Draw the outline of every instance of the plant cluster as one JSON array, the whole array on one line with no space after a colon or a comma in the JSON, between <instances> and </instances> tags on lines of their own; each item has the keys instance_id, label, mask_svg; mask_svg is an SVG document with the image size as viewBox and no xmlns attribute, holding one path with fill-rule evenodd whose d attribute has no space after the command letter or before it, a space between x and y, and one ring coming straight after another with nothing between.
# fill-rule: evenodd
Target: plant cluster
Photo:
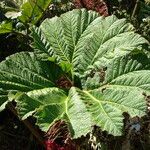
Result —
<instances>
[{"instance_id":1,"label":"plant cluster","mask_svg":"<svg viewBox=\"0 0 150 150\"><path fill-rule=\"evenodd\" d=\"M96 7L97 2L93 0L76 1L75 7L85 7L88 9L77 9L61 14L62 10L62 3L55 1L54 5L50 5L51 0L43 1L8 1L4 1L9 7L2 10L4 15L0 27L0 33L11 34L16 33L28 41L26 44L32 52L21 52L13 54L0 63L0 112L4 111L6 108L10 110L22 120L36 138L42 143L43 141L40 136L28 122L28 118L32 117L39 128L45 135L45 144L47 149L66 150L86 149L88 144L88 149L109 149L109 144L118 137L124 135L125 137L121 145L121 149L131 149L130 141L135 140L136 136L140 135L138 140L149 138L149 124L144 121L149 120L150 82L150 75L149 40L148 31L142 21L136 26L137 19L144 19L146 13L141 13L145 8L139 9L140 16L136 17L138 9L135 7L136 1L126 5L136 8L132 13L128 10L124 13L120 14L111 7L112 2L108 1L99 1L100 5ZM59 11L54 12L59 16L52 17L51 15L54 10L50 6L57 6ZM72 9L72 4L67 1L63 1L65 6L69 6L65 9ZM140 35L140 31L136 28L138 26L144 31L143 34L146 38ZM121 10L123 1L116 1L116 7L118 2ZM143 2L139 2L141 7L142 3L149 10L149 5ZM146 138L141 135L142 132L147 133ZM127 13L127 19L122 19L121 15L126 16ZM110 15L111 11L118 16ZM114 147L114 149L120 149L120 147ZM129 21L134 22L133 26ZM77 140L81 140L82 144ZM89 10L92 9L97 11Z\"/></svg>"}]
</instances>

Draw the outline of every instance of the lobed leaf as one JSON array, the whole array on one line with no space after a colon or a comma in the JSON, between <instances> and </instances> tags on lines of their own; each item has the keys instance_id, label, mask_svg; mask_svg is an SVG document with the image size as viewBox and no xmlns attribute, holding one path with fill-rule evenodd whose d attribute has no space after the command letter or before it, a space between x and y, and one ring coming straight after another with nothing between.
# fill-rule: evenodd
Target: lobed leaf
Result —
<instances>
[{"instance_id":1,"label":"lobed leaf","mask_svg":"<svg viewBox=\"0 0 150 150\"><path fill-rule=\"evenodd\" d=\"M139 94L143 92L147 93L148 95L150 92L150 58L149 60L146 56L142 56L142 54L139 55L131 57L133 58L124 57L115 59L108 65L108 70L107 68L104 84L108 87L116 89L133 90L137 90Z\"/></svg>"},{"instance_id":2,"label":"lobed leaf","mask_svg":"<svg viewBox=\"0 0 150 150\"><path fill-rule=\"evenodd\" d=\"M96 64L102 63L107 60L109 62L111 59L131 53L135 48L137 48L143 44L148 42L142 37L134 32L134 27L124 19L118 19L114 16L110 16L105 18L100 16L96 13L92 11L88 11L84 9L79 10L75 10L71 11L64 14L59 17L55 17L51 19L47 19L41 24L40 28L42 37L41 40L44 38L48 41L51 48L45 51L39 47L38 52L41 50L41 53L49 53L49 55L59 59L59 61L65 61L73 64L73 73L83 75L86 70L90 68ZM41 41L37 40L34 35L35 42L36 46Z\"/></svg>"},{"instance_id":3,"label":"lobed leaf","mask_svg":"<svg viewBox=\"0 0 150 150\"><path fill-rule=\"evenodd\" d=\"M35 61L34 67L31 67L30 61L35 57L32 53L20 53L19 58L17 53L13 56L12 56L5 61L1 63L1 76L0 80L3 86L3 88L21 91L25 91L26 92L17 93L16 97L12 97L17 101L17 110L21 118L25 119L30 116L34 115L37 119L37 124L43 131L47 131L54 122L61 119L67 121L69 127L73 138L77 138L87 134L92 130L92 126L96 125L100 127L104 131L106 130L110 134L112 134L119 137L122 133L123 123L123 113L126 112L132 117L137 116L141 117L141 116L145 115L146 109L147 108L146 103L145 97L143 93L149 94L150 73L149 68L149 60L146 56L138 55L131 57L132 56L119 57L112 60L107 67L106 74L105 78L101 85L97 88L92 90L81 90L77 88L73 87L69 90L68 97L66 92L57 88L52 87L44 88L36 86L34 90L30 89L28 90L17 86L12 84L11 89L8 85L13 81L17 82L16 81L16 76L8 74L10 76L6 76L9 84L5 81L4 75L2 76L4 69L6 69L6 66L13 67L15 63L12 61L19 62L25 66L35 71L35 67L37 62ZM26 59L22 59L22 55L27 57L23 57L29 59L28 64L21 61ZM17 78L23 85L22 79L24 76L25 80L27 76L27 75L20 77ZM20 68L20 65L15 65L16 69ZM41 73L40 69L45 69L40 67L38 72ZM38 84L42 84L42 79ZM9 72L11 72L13 70L9 69ZM3 79L6 83L2 83ZM10 65L10 61L13 62ZM145 58L145 61L142 59ZM22 74L21 72L18 74ZM3 85L7 85L6 87Z\"/></svg>"},{"instance_id":4,"label":"lobed leaf","mask_svg":"<svg viewBox=\"0 0 150 150\"><path fill-rule=\"evenodd\" d=\"M85 137L87 133L91 132L93 126L95 125L100 126L103 131L107 131L109 134L113 134L114 136L118 136L122 135L123 123L124 118L122 114L125 112L129 113L132 117L137 116L141 116L145 115L146 106L146 102L143 95L141 93L137 95L136 90L130 91L120 90L116 89L111 89L109 88L103 92L99 88L91 91L83 91L73 87L70 91L68 98L64 99L63 103L57 103L45 105L36 110L35 116L37 119L37 124L43 131L47 131L52 124L57 120L62 119L67 121L71 132L72 130L72 138L80 138L83 134Z\"/></svg>"},{"instance_id":5,"label":"lobed leaf","mask_svg":"<svg viewBox=\"0 0 150 150\"><path fill-rule=\"evenodd\" d=\"M17 102L17 108L19 115L23 120L27 118L27 117L33 115L39 108L39 112L41 110L43 111L40 113L44 113L45 106L49 106L50 107L49 105L56 105L64 103L64 102L67 97L64 91L57 88L51 87L53 88L47 88L36 90L31 91L26 93L20 93L19 97L18 94L16 95L15 99ZM49 113L52 113L50 109ZM51 115L47 115L50 117L51 117ZM49 125L50 127L50 122ZM56 117L57 119L57 116Z\"/></svg>"},{"instance_id":6,"label":"lobed leaf","mask_svg":"<svg viewBox=\"0 0 150 150\"><path fill-rule=\"evenodd\" d=\"M20 52L22 53L17 53L8 57L7 58L6 60L1 62L0 65L0 88L4 89L2 90L0 93L0 97L2 97L4 96L4 98L2 98L0 105L7 100L5 96L7 96L2 94L5 93L3 90L16 91L26 92L31 91L37 89L42 89L48 87L54 87L57 80L62 73L61 69L56 65L55 64L48 61L46 62L47 61L44 62L37 60L36 56L32 53L26 52Z\"/></svg>"},{"instance_id":7,"label":"lobed leaf","mask_svg":"<svg viewBox=\"0 0 150 150\"><path fill-rule=\"evenodd\" d=\"M88 133L92 130L92 126L95 125L100 126L103 131L107 130L106 131L110 134L112 134L115 136L119 136L122 134L123 122L123 118L124 118L122 114L124 112L128 112L132 117L137 115L140 116L145 115L146 103L142 94L137 95L137 93L133 91L120 91L109 89L105 90L104 94L101 90L102 89L97 89L90 91L82 91L78 89L72 88L71 91L71 97L69 102L70 106L70 108L68 105L68 116L70 120L74 133L74 138L77 138ZM135 101L133 98L136 96L136 97Z\"/></svg>"},{"instance_id":8,"label":"lobed leaf","mask_svg":"<svg viewBox=\"0 0 150 150\"><path fill-rule=\"evenodd\" d=\"M61 119L67 121L71 133L73 138L77 138L90 132L93 125L101 126L102 131L106 131L110 134L117 136L122 135L123 121L123 113L126 112L132 117L145 115L146 109L146 104L145 95L149 95L150 91L150 60L140 51L139 47L147 42L144 38L134 32L134 27L123 19L118 19L114 16L110 16L105 18L101 17L95 12L83 9L81 10L74 10L60 16L51 19L47 19L41 24L40 28L32 28L32 34L34 41L35 53L30 53L26 52L18 53L9 57L4 61L0 63L0 90L0 96L6 95L7 90L17 92L17 94L9 96L9 99L16 99L18 113L22 119L26 119L28 117L33 115L37 120L37 124L43 131L47 131L54 122ZM75 81L82 79L82 87L79 86L80 89L73 87L69 89L74 83L74 76L78 74L79 76ZM59 78L62 85L68 86L67 92L55 87ZM5 99L0 99L0 110L4 109ZM56 66L56 62L46 61L52 59L48 57L56 59L60 67ZM68 81L67 76L71 71L72 81ZM65 76L62 76L62 70L66 73ZM44 61L39 60L39 58L44 59Z\"/></svg>"}]
</instances>

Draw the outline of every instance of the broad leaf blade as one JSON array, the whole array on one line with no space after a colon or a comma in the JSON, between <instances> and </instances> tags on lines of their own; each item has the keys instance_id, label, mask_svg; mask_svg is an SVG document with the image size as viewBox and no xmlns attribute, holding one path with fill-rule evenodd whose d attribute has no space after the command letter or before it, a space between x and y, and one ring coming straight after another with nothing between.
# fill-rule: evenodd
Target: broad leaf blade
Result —
<instances>
[{"instance_id":1,"label":"broad leaf blade","mask_svg":"<svg viewBox=\"0 0 150 150\"><path fill-rule=\"evenodd\" d=\"M119 20L114 16L110 16L105 18L100 17L94 20L92 24L89 25L87 29L83 34L77 46L76 51L78 53L80 53L79 60L74 59L74 64L77 64L78 69L81 74L94 65L104 63L104 61L108 61L116 57L123 56L130 53L131 52L136 48L142 44L147 42L146 40L139 35L134 33L134 29L132 25L128 23L127 23L125 19L121 19ZM81 45L84 41L84 46L83 44L81 48Z\"/></svg>"},{"instance_id":2,"label":"broad leaf blade","mask_svg":"<svg viewBox=\"0 0 150 150\"><path fill-rule=\"evenodd\" d=\"M23 97L19 97L16 101L18 102L19 113L23 120L34 113L34 115L37 119L37 123L43 131L47 131L52 124L57 120L62 119L69 123L70 131L72 131L72 138L78 138L82 136L82 135L86 136L92 130L92 126L96 125L100 127L103 131L107 131L109 133L119 137L122 133L123 125L123 113L126 112L132 117L137 116L141 116L145 115L146 107L146 102L144 96L137 90L129 90L108 88L103 91L102 92L101 88L90 91L83 91L73 87L70 91L68 99L64 92L58 89L54 88L38 90L31 92L26 93ZM52 94L53 90L55 92Z\"/></svg>"},{"instance_id":3,"label":"broad leaf blade","mask_svg":"<svg viewBox=\"0 0 150 150\"><path fill-rule=\"evenodd\" d=\"M138 88L137 84L138 82L140 87L140 83L145 82L145 83L149 82L149 79L143 80L143 78L145 78L149 76L150 62L149 58L147 58L147 56L141 53L134 55L128 55L123 57L119 57L114 59L107 64L104 63L98 66L96 66L85 73L82 81L84 88L89 89L93 89L98 88L100 87L105 89L105 86L110 86L114 85L114 89L116 87L115 84L118 85L118 89L120 84L120 88L123 88L123 84L124 84L124 88L130 88L135 89L133 88ZM143 72L147 71L146 72L146 73ZM120 83L119 82L120 79ZM118 80L118 84L117 82ZM125 85L126 83L126 87Z\"/></svg>"},{"instance_id":4,"label":"broad leaf blade","mask_svg":"<svg viewBox=\"0 0 150 150\"><path fill-rule=\"evenodd\" d=\"M36 56L32 53L24 52L20 52L22 53L17 53L8 57L7 58L6 60L1 62L0 65L0 89L4 89L2 90L0 90L0 109L2 110L4 109L4 105L8 98L7 97L8 92L4 92L7 91L19 91L24 92L31 91L37 89L42 89L47 87L51 87L55 86L55 84L59 77L62 73L61 69L56 65L55 64L48 61L42 62L38 60L37 60Z\"/></svg>"},{"instance_id":5,"label":"broad leaf blade","mask_svg":"<svg viewBox=\"0 0 150 150\"><path fill-rule=\"evenodd\" d=\"M106 130L110 134L112 134L119 137L122 133L123 123L123 113L126 112L132 117L145 115L146 109L146 101L143 92L147 94L149 93L149 78L150 74L149 69L149 59L144 55L140 54L140 55L120 57L113 59L107 66L106 75L100 87L91 91L85 90L80 90L76 88L70 88L68 99L65 94L58 89L45 89L32 91L25 94L25 97L23 94L23 98L18 99L18 109L20 106L20 114L23 120L24 119L31 115L36 114L34 115L37 119L37 123L41 128L42 130L47 131L52 124L57 120L62 119L66 120L66 117L70 125L70 130L74 132L71 133L74 138L82 137L80 136L85 135L91 131L93 125L97 125L104 131ZM58 91L52 94L51 90ZM29 108L30 104L32 107Z\"/></svg>"},{"instance_id":6,"label":"broad leaf blade","mask_svg":"<svg viewBox=\"0 0 150 150\"><path fill-rule=\"evenodd\" d=\"M38 61L33 53L23 52L21 53L16 53L16 54L9 57L4 61L0 63L0 88L12 90L25 91L30 91L36 89L41 89L47 87L52 87L56 84L55 83L59 76L58 77L58 73L60 73L60 69L54 64L49 62L44 62Z\"/></svg>"},{"instance_id":7,"label":"broad leaf blade","mask_svg":"<svg viewBox=\"0 0 150 150\"><path fill-rule=\"evenodd\" d=\"M44 113L45 106L52 105L56 105L60 104L60 105L64 103L67 97L65 94L66 93L62 90L57 88L45 88L43 89L35 90L25 93L20 93L20 95L16 94L16 97L14 97L17 103L17 108L19 116L24 120L25 119L28 117L33 115L33 113L37 112L38 114L38 108L41 111L43 107L43 111ZM49 110L49 114L47 114L47 117L51 117L51 110Z\"/></svg>"},{"instance_id":8,"label":"broad leaf blade","mask_svg":"<svg viewBox=\"0 0 150 150\"><path fill-rule=\"evenodd\" d=\"M41 24L40 28L42 31L43 35L47 40L49 43L51 47L51 51L49 51L50 55L54 52L53 56L59 59L59 61L66 61L71 64L75 48L76 45L81 35L87 27L94 19L98 17L98 14L95 12L90 11L90 13L83 9L84 10L74 10L61 16L60 18L56 17L55 17L51 19L47 19Z\"/></svg>"},{"instance_id":9,"label":"broad leaf blade","mask_svg":"<svg viewBox=\"0 0 150 150\"><path fill-rule=\"evenodd\" d=\"M94 78L88 78L88 83L91 83L85 88L90 89L94 89L90 91L79 91L80 95L80 99L85 101L86 108L92 116L93 121L96 125L100 126L102 130L105 130L114 135L121 135L122 131L123 123L123 118L122 113L127 112L131 117L138 116L140 117L146 114L147 107L146 102L145 95L150 95L150 60L146 56L141 54L136 54L138 55L130 56L130 55L113 59L110 63L106 65L107 69L103 72L100 71L101 68L98 68L97 72L96 72L98 76L94 76ZM104 76L104 81L101 81L101 76L102 72ZM97 84L95 88L94 87L95 84Z\"/></svg>"},{"instance_id":10,"label":"broad leaf blade","mask_svg":"<svg viewBox=\"0 0 150 150\"><path fill-rule=\"evenodd\" d=\"M106 89L103 93L100 88L95 90L89 91L83 91L73 88L71 90L71 99L67 102L71 104L67 111L68 117L71 123L72 127L74 131L74 138L78 138L82 135L86 135L89 131L90 133L91 126L95 125L100 126L103 131L107 130L106 131L110 134L112 134L115 136L119 136L122 134L123 122L123 112L125 112L129 113L132 117L137 116L141 116L145 115L146 107L146 103L143 95L141 94L137 95L137 92L133 90L133 91L116 90L112 89ZM136 99L132 99L135 98L136 96Z\"/></svg>"},{"instance_id":11,"label":"broad leaf blade","mask_svg":"<svg viewBox=\"0 0 150 150\"><path fill-rule=\"evenodd\" d=\"M66 108L65 107L64 103L62 104L56 104L46 105L42 107L39 108L34 116L37 118L37 123L36 123L40 128L43 131L47 132L49 128L53 125L53 122L54 124L56 120L57 121L63 118L63 114L64 114Z\"/></svg>"},{"instance_id":12,"label":"broad leaf blade","mask_svg":"<svg viewBox=\"0 0 150 150\"><path fill-rule=\"evenodd\" d=\"M143 44L148 42L142 37L134 32L134 27L124 19L118 19L114 16L110 16L105 18L100 16L96 13L92 11L88 11L84 9L79 10L75 10L68 12L64 14L59 17L55 17L51 19L47 19L41 24L40 28L42 32L42 36L48 41L51 48L46 53L56 58L60 61L65 61L73 64L73 73L78 73L82 76L86 70L96 65L96 64L100 64L104 62L104 61L108 63L110 60L116 57L123 56L130 53L134 50L139 47ZM42 48L42 53L45 53Z\"/></svg>"},{"instance_id":13,"label":"broad leaf blade","mask_svg":"<svg viewBox=\"0 0 150 150\"><path fill-rule=\"evenodd\" d=\"M150 61L146 56L142 56L142 54L135 56L131 57L121 57L113 60L108 66L108 68L106 72L106 78L105 76L104 86L109 87L116 89L135 90L135 89L139 91L140 93L144 92L148 94L150 93Z\"/></svg>"}]
</instances>

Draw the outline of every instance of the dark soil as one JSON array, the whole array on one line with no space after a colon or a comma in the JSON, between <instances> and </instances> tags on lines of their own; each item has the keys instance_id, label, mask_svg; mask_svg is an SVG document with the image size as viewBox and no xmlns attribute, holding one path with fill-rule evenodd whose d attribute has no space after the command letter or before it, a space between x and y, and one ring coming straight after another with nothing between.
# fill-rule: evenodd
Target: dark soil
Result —
<instances>
[{"instance_id":1,"label":"dark soil","mask_svg":"<svg viewBox=\"0 0 150 150\"><path fill-rule=\"evenodd\" d=\"M20 120L9 111L7 110L6 110L0 113L0 150L44 150L37 142L36 140L31 133Z\"/></svg>"},{"instance_id":2,"label":"dark soil","mask_svg":"<svg viewBox=\"0 0 150 150\"><path fill-rule=\"evenodd\" d=\"M27 43L30 41L26 41L28 40L24 38L24 37L13 34L3 34L5 35L0 35L0 62L10 55L17 53L15 52L28 51L32 51L32 50L29 44Z\"/></svg>"}]
</instances>

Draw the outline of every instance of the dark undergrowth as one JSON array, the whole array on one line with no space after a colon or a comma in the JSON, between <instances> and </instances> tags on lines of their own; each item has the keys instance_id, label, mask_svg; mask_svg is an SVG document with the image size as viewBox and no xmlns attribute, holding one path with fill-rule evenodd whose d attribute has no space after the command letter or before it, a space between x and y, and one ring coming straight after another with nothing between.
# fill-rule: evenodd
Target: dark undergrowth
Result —
<instances>
[{"instance_id":1,"label":"dark undergrowth","mask_svg":"<svg viewBox=\"0 0 150 150\"><path fill-rule=\"evenodd\" d=\"M22 122L8 110L4 110L1 114L0 112L0 150L43 150L43 149L37 142L34 137L24 124L23 122Z\"/></svg>"}]
</instances>

